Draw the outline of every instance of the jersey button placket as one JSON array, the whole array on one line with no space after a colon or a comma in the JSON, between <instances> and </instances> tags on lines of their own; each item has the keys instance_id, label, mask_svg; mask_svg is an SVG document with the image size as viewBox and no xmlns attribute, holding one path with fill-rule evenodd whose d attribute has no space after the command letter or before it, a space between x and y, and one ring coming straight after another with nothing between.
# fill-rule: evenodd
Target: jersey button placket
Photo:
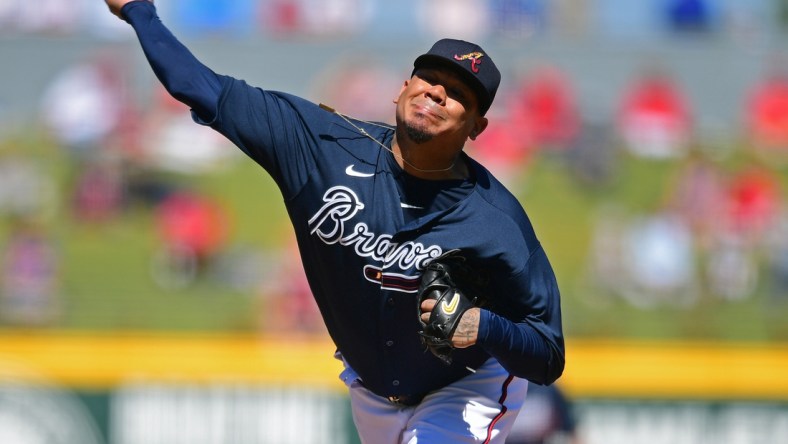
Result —
<instances>
[{"instance_id":1,"label":"jersey button placket","mask_svg":"<svg viewBox=\"0 0 788 444\"><path fill-rule=\"evenodd\" d=\"M389 291L384 290L386 293L383 300L381 316L380 333L382 337L380 342L384 352L383 354L384 360L383 366L385 373L385 377L394 388L400 386L399 371L399 364L395 356L395 346L396 342L394 333L397 329L398 325L394 316L396 307L396 296Z\"/></svg>"}]
</instances>

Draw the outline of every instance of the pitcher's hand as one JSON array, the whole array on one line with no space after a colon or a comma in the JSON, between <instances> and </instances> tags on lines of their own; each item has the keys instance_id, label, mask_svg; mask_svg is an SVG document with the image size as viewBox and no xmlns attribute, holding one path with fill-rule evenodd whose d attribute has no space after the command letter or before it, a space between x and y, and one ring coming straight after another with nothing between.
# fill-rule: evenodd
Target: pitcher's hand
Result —
<instances>
[{"instance_id":1,"label":"pitcher's hand","mask_svg":"<svg viewBox=\"0 0 788 444\"><path fill-rule=\"evenodd\" d=\"M141 1L139 0L105 0L105 2L109 8L109 9L113 14L122 19L120 11L123 6L128 3L132 1ZM153 4L153 0L144 0L149 1Z\"/></svg>"}]
</instances>

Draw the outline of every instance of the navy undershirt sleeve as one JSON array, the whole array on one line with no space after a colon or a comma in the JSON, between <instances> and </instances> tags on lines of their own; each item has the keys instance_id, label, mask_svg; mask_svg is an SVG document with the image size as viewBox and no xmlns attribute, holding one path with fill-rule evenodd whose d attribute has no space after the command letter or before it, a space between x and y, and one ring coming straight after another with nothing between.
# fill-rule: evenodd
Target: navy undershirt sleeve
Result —
<instances>
[{"instance_id":1,"label":"navy undershirt sleeve","mask_svg":"<svg viewBox=\"0 0 788 444\"><path fill-rule=\"evenodd\" d=\"M497 314L487 310L482 310L477 341L483 348L513 374L541 384L552 384L562 373L565 365L564 348L560 311L559 293L556 280L543 249L540 247L532 253L524 270L514 278L522 282L522 286L530 296L527 302L532 312L523 319L513 322Z\"/></svg>"},{"instance_id":2,"label":"navy undershirt sleeve","mask_svg":"<svg viewBox=\"0 0 788 444\"><path fill-rule=\"evenodd\" d=\"M121 16L134 28L145 55L158 79L172 96L194 110L203 120L210 121L215 117L222 88L222 84L218 75L199 61L163 24L157 15L154 5L148 1L134 1L126 4L121 10Z\"/></svg>"},{"instance_id":3,"label":"navy undershirt sleeve","mask_svg":"<svg viewBox=\"0 0 788 444\"><path fill-rule=\"evenodd\" d=\"M481 310L479 341L488 352L513 374L522 375L535 382L544 384L553 382L543 376L547 373L546 367L535 369L535 363L547 362L551 361L551 351L545 340L534 327L527 323L514 323L488 310Z\"/></svg>"}]
</instances>

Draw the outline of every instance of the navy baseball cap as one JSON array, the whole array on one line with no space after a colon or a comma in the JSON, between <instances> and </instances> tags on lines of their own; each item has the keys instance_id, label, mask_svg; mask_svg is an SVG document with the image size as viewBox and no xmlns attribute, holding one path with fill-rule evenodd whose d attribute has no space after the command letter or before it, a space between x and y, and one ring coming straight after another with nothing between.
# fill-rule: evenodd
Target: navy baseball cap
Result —
<instances>
[{"instance_id":1,"label":"navy baseball cap","mask_svg":"<svg viewBox=\"0 0 788 444\"><path fill-rule=\"evenodd\" d=\"M446 67L459 74L462 79L474 90L478 98L480 115L485 115L492 103L501 80L500 72L489 56L481 47L476 44L461 40L451 39L441 39L434 44L428 52L415 59L412 75L420 68L429 67Z\"/></svg>"}]
</instances>

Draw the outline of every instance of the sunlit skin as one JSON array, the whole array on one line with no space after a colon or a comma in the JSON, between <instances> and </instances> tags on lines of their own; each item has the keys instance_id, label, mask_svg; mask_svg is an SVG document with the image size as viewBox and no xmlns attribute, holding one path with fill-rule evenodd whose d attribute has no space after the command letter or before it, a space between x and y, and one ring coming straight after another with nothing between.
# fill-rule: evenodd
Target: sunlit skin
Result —
<instances>
[{"instance_id":1,"label":"sunlit skin","mask_svg":"<svg viewBox=\"0 0 788 444\"><path fill-rule=\"evenodd\" d=\"M425 179L451 179L468 178L468 166L457 159L468 139L474 140L487 127L487 119L479 114L477 100L472 90L454 72L444 69L424 68L416 71L410 79L406 80L395 100L397 129L392 148L401 167L411 175ZM472 308L464 313L451 339L456 348L465 348L477 343L480 309ZM112 13L119 17L121 8L131 0L105 0ZM421 303L423 321L427 321L436 303L433 299ZM408 134L407 125L429 140L416 140ZM440 170L451 166L451 170L436 172L424 172L419 170Z\"/></svg>"},{"instance_id":2,"label":"sunlit skin","mask_svg":"<svg viewBox=\"0 0 788 444\"><path fill-rule=\"evenodd\" d=\"M468 178L467 164L457 161L467 139L474 139L483 132L487 125L487 119L479 114L476 96L471 88L453 71L441 68L423 68L416 71L412 77L404 82L399 94L395 100L397 129L391 149L399 156L398 161L405 171L414 176L426 179ZM407 130L408 126L430 140L414 138ZM426 172L418 170L440 170L453 165L449 171Z\"/></svg>"},{"instance_id":3,"label":"sunlit skin","mask_svg":"<svg viewBox=\"0 0 788 444\"><path fill-rule=\"evenodd\" d=\"M121 18L120 12L121 8L127 3L134 0L105 0L106 3L113 14ZM152 3L152 0L147 0Z\"/></svg>"}]
</instances>

